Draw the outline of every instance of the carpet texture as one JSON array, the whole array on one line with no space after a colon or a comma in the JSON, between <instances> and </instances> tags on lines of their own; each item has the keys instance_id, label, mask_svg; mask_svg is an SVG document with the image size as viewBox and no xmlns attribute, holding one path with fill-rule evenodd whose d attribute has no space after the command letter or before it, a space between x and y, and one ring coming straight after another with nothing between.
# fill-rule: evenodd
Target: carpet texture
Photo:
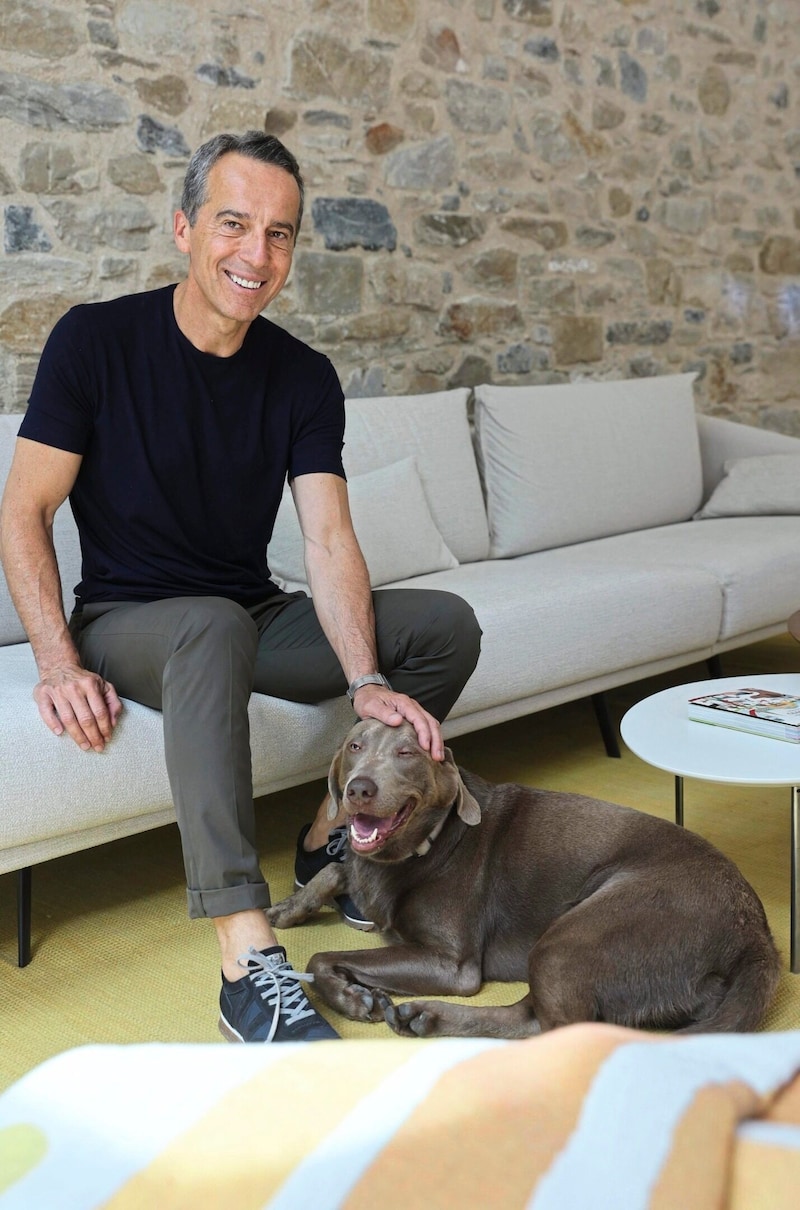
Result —
<instances>
[{"instance_id":1,"label":"carpet texture","mask_svg":"<svg viewBox=\"0 0 800 1210\"><path fill-rule=\"evenodd\" d=\"M22 971L16 967L15 875L0 876L0 1089L55 1053L86 1043L223 1042L217 1031L218 955L211 925L187 919L178 830L166 827L53 861L35 868L33 890L33 963ZM493 781L512 781L594 795L671 819L674 805L672 777L643 763L623 746L621 760L606 757L590 702L580 701L458 738L450 744L460 764ZM763 900L784 964L784 974L763 1029L786 1030L800 1028L800 977L788 973L790 789L729 786L686 780L684 822L732 857ZM259 803L259 843L275 900L291 891L294 844L299 827L313 816L325 788L320 781L266 798ZM372 947L381 939L346 928L331 910L306 926L280 934L293 963L302 970L311 954L321 949ZM724 675L800 672L800 645L788 636L753 645L722 658ZM696 665L609 692L611 715L617 721L634 702L669 685L706 678L705 665ZM342 1037L353 1038L391 1037L387 1026L350 1023L325 1010ZM522 984L486 986L475 1003L509 1003L524 993Z\"/></svg>"}]
</instances>

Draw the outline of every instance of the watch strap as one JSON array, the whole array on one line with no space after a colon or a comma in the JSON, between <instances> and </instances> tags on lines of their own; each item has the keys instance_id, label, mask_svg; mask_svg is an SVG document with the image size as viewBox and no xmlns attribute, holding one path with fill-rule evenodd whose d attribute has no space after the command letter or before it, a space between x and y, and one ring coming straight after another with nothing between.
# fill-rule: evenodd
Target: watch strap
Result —
<instances>
[{"instance_id":1,"label":"watch strap","mask_svg":"<svg viewBox=\"0 0 800 1210\"><path fill-rule=\"evenodd\" d=\"M353 703L355 693L362 687L369 684L381 685L391 690L391 687L387 679L381 673L372 673L363 675L354 679L348 687L346 693L349 700Z\"/></svg>"}]
</instances>

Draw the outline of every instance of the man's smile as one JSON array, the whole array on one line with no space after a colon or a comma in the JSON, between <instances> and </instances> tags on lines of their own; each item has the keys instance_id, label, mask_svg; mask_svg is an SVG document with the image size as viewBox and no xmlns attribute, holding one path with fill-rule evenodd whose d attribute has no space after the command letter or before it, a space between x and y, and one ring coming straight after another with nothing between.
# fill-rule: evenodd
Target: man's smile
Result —
<instances>
[{"instance_id":1,"label":"man's smile","mask_svg":"<svg viewBox=\"0 0 800 1210\"><path fill-rule=\"evenodd\" d=\"M249 290L258 290L264 285L264 281L247 279L239 276L227 270L223 270L226 274L233 282L239 286Z\"/></svg>"}]
</instances>

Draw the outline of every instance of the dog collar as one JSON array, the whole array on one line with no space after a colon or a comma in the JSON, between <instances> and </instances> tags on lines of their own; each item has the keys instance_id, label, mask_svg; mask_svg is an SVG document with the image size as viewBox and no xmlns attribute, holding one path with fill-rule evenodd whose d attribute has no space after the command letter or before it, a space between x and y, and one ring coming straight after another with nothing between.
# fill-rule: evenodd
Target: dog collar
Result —
<instances>
[{"instance_id":1,"label":"dog collar","mask_svg":"<svg viewBox=\"0 0 800 1210\"><path fill-rule=\"evenodd\" d=\"M452 810L455 804L454 802L437 823L427 838L418 847L415 851L415 855L419 857L423 856L428 853L440 833Z\"/></svg>"}]
</instances>

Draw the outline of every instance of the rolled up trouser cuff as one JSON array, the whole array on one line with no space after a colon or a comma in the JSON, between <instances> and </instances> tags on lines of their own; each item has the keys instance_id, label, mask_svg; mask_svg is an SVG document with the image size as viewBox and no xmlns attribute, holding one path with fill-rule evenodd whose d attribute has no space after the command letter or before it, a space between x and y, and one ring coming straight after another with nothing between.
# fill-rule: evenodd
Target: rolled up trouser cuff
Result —
<instances>
[{"instance_id":1,"label":"rolled up trouser cuff","mask_svg":"<svg viewBox=\"0 0 800 1210\"><path fill-rule=\"evenodd\" d=\"M259 882L212 890L195 890L187 887L187 903L189 916L194 919L219 917L253 909L262 910L271 907L271 899L267 882Z\"/></svg>"}]
</instances>

